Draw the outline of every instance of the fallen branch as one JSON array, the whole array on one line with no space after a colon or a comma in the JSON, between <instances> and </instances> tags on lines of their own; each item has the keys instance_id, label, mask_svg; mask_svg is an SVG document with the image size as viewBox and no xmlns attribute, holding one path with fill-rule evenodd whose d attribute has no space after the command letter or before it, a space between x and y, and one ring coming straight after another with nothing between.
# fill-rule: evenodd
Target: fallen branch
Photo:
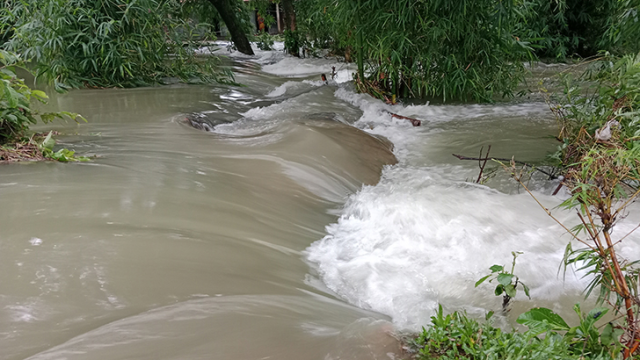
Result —
<instances>
[{"instance_id":1,"label":"fallen branch","mask_svg":"<svg viewBox=\"0 0 640 360\"><path fill-rule=\"evenodd\" d=\"M513 159L511 159L492 157L479 158L463 156L462 155L452 154L452 155L460 160L484 161L492 160L493 161L509 162ZM529 167L544 174L548 176L550 180L556 179L558 177L554 174L546 171L527 163L519 161L513 160L517 164Z\"/></svg>"},{"instance_id":2,"label":"fallen branch","mask_svg":"<svg viewBox=\"0 0 640 360\"><path fill-rule=\"evenodd\" d=\"M478 163L480 170L480 172L476 181L476 183L480 184L483 176L484 169L489 158L489 154L491 149L491 145L489 145L485 157L484 161L480 159L479 158ZM480 156L482 156L483 148L484 147L481 147L480 152Z\"/></svg>"},{"instance_id":3,"label":"fallen branch","mask_svg":"<svg viewBox=\"0 0 640 360\"><path fill-rule=\"evenodd\" d=\"M391 118L396 118L410 121L414 127L419 126L421 126L421 120L416 119L396 114L385 110L388 113L393 117Z\"/></svg>"}]
</instances>

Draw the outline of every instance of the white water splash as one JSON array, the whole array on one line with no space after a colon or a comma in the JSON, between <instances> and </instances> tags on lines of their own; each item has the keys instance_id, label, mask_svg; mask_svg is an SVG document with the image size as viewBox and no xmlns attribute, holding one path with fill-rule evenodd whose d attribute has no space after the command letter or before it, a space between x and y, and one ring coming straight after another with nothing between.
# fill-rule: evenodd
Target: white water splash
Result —
<instances>
[{"instance_id":1,"label":"white water splash","mask_svg":"<svg viewBox=\"0 0 640 360\"><path fill-rule=\"evenodd\" d=\"M327 236L307 248L307 255L328 288L355 305L389 315L400 329L418 330L426 325L440 303L450 310L464 309L479 316L487 311L499 308L500 300L493 296L491 284L484 284L476 290L473 285L494 264L510 264L512 250L525 252L518 259L516 274L531 288L532 299L553 303L556 310L568 310L561 300L567 297L580 302L579 292L588 284L587 280L569 270L564 281L558 271L569 236L541 210L528 194L508 194L480 185L464 182L465 177L478 171L468 166L445 164L430 166L423 165L438 145L428 146L431 142L441 144L445 131L435 128L438 123L478 119L510 118L514 121L526 121L547 111L544 104L519 104L455 106L388 106L366 95L357 94L343 88L336 91L336 96L360 108L364 114L355 124L366 131L385 136L394 143L400 163L385 169L379 184L365 187L349 199L338 222L327 227ZM426 120L421 128L413 128L407 120L392 119L389 112ZM536 196L549 208L557 206L560 199L538 192ZM627 242L625 252L631 254L640 252L637 238ZM573 223L573 213L561 212L556 215L563 221Z\"/></svg>"}]
</instances>

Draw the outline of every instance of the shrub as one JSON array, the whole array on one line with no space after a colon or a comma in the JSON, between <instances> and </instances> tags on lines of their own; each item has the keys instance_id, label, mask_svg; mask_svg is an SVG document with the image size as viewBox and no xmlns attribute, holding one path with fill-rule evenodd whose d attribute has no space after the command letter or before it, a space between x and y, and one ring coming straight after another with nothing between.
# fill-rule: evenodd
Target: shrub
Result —
<instances>
[{"instance_id":1,"label":"shrub","mask_svg":"<svg viewBox=\"0 0 640 360\"><path fill-rule=\"evenodd\" d=\"M440 97L446 100L456 99L462 100L490 101L496 96L512 96L516 85L523 79L524 74L522 60L528 57L528 46L512 35L513 25L516 18L513 1L482 0L418 1L403 0L390 2L381 0L340 1L320 0L303 0L305 14L312 19L325 18L318 22L319 26L330 24L333 41L346 49L352 49L364 58L359 63L366 62L367 81L374 87L360 88L379 96L418 97ZM326 30L316 28L310 32L315 37L322 39L327 37ZM299 20L305 26L300 28L309 30L314 24Z\"/></svg>"},{"instance_id":2,"label":"shrub","mask_svg":"<svg viewBox=\"0 0 640 360\"><path fill-rule=\"evenodd\" d=\"M511 359L534 360L563 360L612 359L607 353L597 354L585 352L581 343L576 343L554 331L545 331L545 337L538 337L539 332L532 330L521 333L516 331L506 332L492 325L493 312L488 314L484 323L468 318L465 314L459 313L445 315L441 306L432 319L432 325L424 330L413 342L415 354L414 358L420 360L434 359L449 360L469 359L480 360L498 360Z\"/></svg>"},{"instance_id":3,"label":"shrub","mask_svg":"<svg viewBox=\"0 0 640 360\"><path fill-rule=\"evenodd\" d=\"M0 21L14 24L12 37L5 47L20 54L26 59L35 61L35 75L53 82L57 90L69 87L126 87L146 85L160 82L166 77L176 77L186 81L197 79L204 81L225 81L230 79L230 72L216 68L216 58L197 59L194 52L197 43L193 40L197 34L195 27L180 16L181 4L176 0L23 0L14 2L3 11Z\"/></svg>"},{"instance_id":4,"label":"shrub","mask_svg":"<svg viewBox=\"0 0 640 360\"><path fill-rule=\"evenodd\" d=\"M49 122L56 118L63 118L68 117L74 119L79 115L67 112L47 113L40 113L32 109L32 103L34 100L41 103L45 103L48 98L46 94L39 90L33 90L25 84L23 79L19 78L16 74L16 68L21 67L22 63L18 55L0 49L0 144L4 144L8 141L21 137L31 124L36 124L38 117L45 123Z\"/></svg>"}]
</instances>

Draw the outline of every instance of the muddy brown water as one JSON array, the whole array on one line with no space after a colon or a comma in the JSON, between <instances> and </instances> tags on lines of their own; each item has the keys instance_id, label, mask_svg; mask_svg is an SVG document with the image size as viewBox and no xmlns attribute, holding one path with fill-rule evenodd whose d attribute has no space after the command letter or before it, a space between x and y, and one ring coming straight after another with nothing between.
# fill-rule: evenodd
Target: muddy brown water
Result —
<instances>
[{"instance_id":1,"label":"muddy brown water","mask_svg":"<svg viewBox=\"0 0 640 360\"><path fill-rule=\"evenodd\" d=\"M520 267L539 303L566 311L577 297L578 279L566 286L553 281L565 239L549 241L559 230L530 200L498 176L491 187L471 186L463 180L477 177L477 164L456 161L451 152L475 155L481 146L492 144L493 155L538 160L557 145L550 138L556 127L544 104L536 101L489 105L399 106L395 112L425 120L420 128L384 117L384 106L355 93L346 81L322 86L316 75L327 71L321 60L294 60L260 55L272 62L264 73L257 64L242 60L235 64L242 87L186 85L114 90L79 90L53 96L49 108L80 112L89 123L57 123L36 128L60 130L59 144L96 158L85 164L40 163L0 165L0 359L388 359L402 356L395 334L424 325L438 303L479 315L501 304L485 289L473 289L473 284L491 264L510 262L510 251L525 250ZM192 128L185 119L197 112L208 124L209 132ZM545 203L555 201L547 193L556 185L542 181L536 188ZM514 305L518 310L532 304L525 302Z\"/></svg>"}]
</instances>

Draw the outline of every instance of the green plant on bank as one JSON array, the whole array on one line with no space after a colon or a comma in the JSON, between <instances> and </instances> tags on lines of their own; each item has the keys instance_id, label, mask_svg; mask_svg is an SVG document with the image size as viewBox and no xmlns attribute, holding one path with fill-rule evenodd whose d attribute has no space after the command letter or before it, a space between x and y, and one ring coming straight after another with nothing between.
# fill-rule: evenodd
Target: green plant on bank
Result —
<instances>
[{"instance_id":1,"label":"green plant on bank","mask_svg":"<svg viewBox=\"0 0 640 360\"><path fill-rule=\"evenodd\" d=\"M418 360L437 359L446 360L450 359L503 360L507 359L538 360L591 360L618 359L620 354L608 352L612 347L597 345L583 341L584 337L589 338L597 330L594 325L596 320L600 319L605 313L590 312L587 316L581 314L581 325L571 328L553 312L536 309L522 315L518 321L531 328L523 333L517 331L507 332L493 326L493 312L488 313L484 323L468 318L465 314L456 312L445 316L441 305L435 315L431 319L431 327L423 329L422 333L413 341L413 358ZM558 331L566 331L565 336L561 335Z\"/></svg>"},{"instance_id":2,"label":"green plant on bank","mask_svg":"<svg viewBox=\"0 0 640 360\"><path fill-rule=\"evenodd\" d=\"M550 335L563 335L563 341L569 344L574 353L584 356L598 355L613 359L623 357L623 345L619 342L624 330L617 328L610 322L600 326L595 326L597 322L605 316L609 309L602 307L596 307L587 314L583 313L579 304L575 304L574 310L578 317L579 325L573 327L569 326L563 318L546 308L535 308L519 316L517 322L528 327L528 332L536 336L543 334Z\"/></svg>"},{"instance_id":3,"label":"green plant on bank","mask_svg":"<svg viewBox=\"0 0 640 360\"><path fill-rule=\"evenodd\" d=\"M52 138L53 133L51 130L41 142L34 142L33 137L29 140L36 145L42 153L45 158L62 162L88 161L91 160L87 157L81 156L75 156L75 152L64 148L54 151L54 147L56 143L55 139Z\"/></svg>"},{"instance_id":4,"label":"green plant on bank","mask_svg":"<svg viewBox=\"0 0 640 360\"><path fill-rule=\"evenodd\" d=\"M23 79L19 78L16 74L16 68L22 68L22 61L18 55L0 49L0 144L14 139L23 135L30 125L36 124L38 118L44 123L48 123L56 119L76 118L85 119L77 114L68 112L52 112L40 113L32 108L32 103L34 100L41 103L46 103L48 96L42 91L32 89L25 84Z\"/></svg>"},{"instance_id":5,"label":"green plant on bank","mask_svg":"<svg viewBox=\"0 0 640 360\"><path fill-rule=\"evenodd\" d=\"M71 87L127 87L147 85L162 82L165 78L172 77L187 81L231 81L231 73L219 67L217 57L197 57L194 51L199 45L196 39L201 36L197 26L181 17L181 2L176 0L22 0L11 2L0 14L0 24L12 24L13 37L3 46L22 55L26 60L33 61L36 77L43 77L54 83L56 90L62 90Z\"/></svg>"},{"instance_id":6,"label":"green plant on bank","mask_svg":"<svg viewBox=\"0 0 640 360\"><path fill-rule=\"evenodd\" d=\"M628 216L629 206L640 193L640 54L633 56L629 55L617 60L605 58L593 63L597 66L597 71L587 71L584 79L594 83L587 93L570 75L565 78L565 98L560 105L551 106L561 127L558 139L562 144L552 157L563 168L564 176L563 184L570 190L570 197L559 206L564 209L575 210L579 221L578 225L571 228L562 223L545 207L540 203L523 182L514 162L508 168L512 176L560 226L564 228L572 237L565 250L564 267L576 266L592 279L585 291L586 297L595 292L599 304L606 304L612 308L616 318L608 328L608 334L617 334L616 338L621 344L623 358L628 359L638 352L640 345L640 298L638 288L640 279L639 260L625 260L617 251L638 227L619 235L612 232L620 221ZM577 244L582 244L582 248L573 248Z\"/></svg>"},{"instance_id":7,"label":"green plant on bank","mask_svg":"<svg viewBox=\"0 0 640 360\"><path fill-rule=\"evenodd\" d=\"M55 119L80 119L86 121L82 116L69 112L48 112L42 113L33 109L33 102L46 103L49 97L42 91L32 89L25 84L23 80L16 75L16 68L23 68L21 58L17 55L0 49L0 146L3 146L0 153L8 152L16 155L15 159L20 159L20 153L14 149L17 147L29 151L34 150L28 146L33 144L45 158L61 161L68 161L87 160L83 157L75 157L74 152L66 149L61 149L55 152L53 150L54 142L51 131L41 143L32 138L25 138L30 125L36 124L38 119L47 124ZM3 159L7 161L12 159Z\"/></svg>"},{"instance_id":8,"label":"green plant on bank","mask_svg":"<svg viewBox=\"0 0 640 360\"><path fill-rule=\"evenodd\" d=\"M496 296L503 296L503 301L502 305L503 311L506 311L511 300L516 297L518 285L521 286L526 296L530 298L530 292L528 286L525 284L514 274L517 256L523 253L521 252L512 252L513 260L510 272L506 271L503 265L494 265L490 267L491 274L484 276L475 283L475 287L477 287L487 280L491 282L496 279L498 283L494 292Z\"/></svg>"}]
</instances>

